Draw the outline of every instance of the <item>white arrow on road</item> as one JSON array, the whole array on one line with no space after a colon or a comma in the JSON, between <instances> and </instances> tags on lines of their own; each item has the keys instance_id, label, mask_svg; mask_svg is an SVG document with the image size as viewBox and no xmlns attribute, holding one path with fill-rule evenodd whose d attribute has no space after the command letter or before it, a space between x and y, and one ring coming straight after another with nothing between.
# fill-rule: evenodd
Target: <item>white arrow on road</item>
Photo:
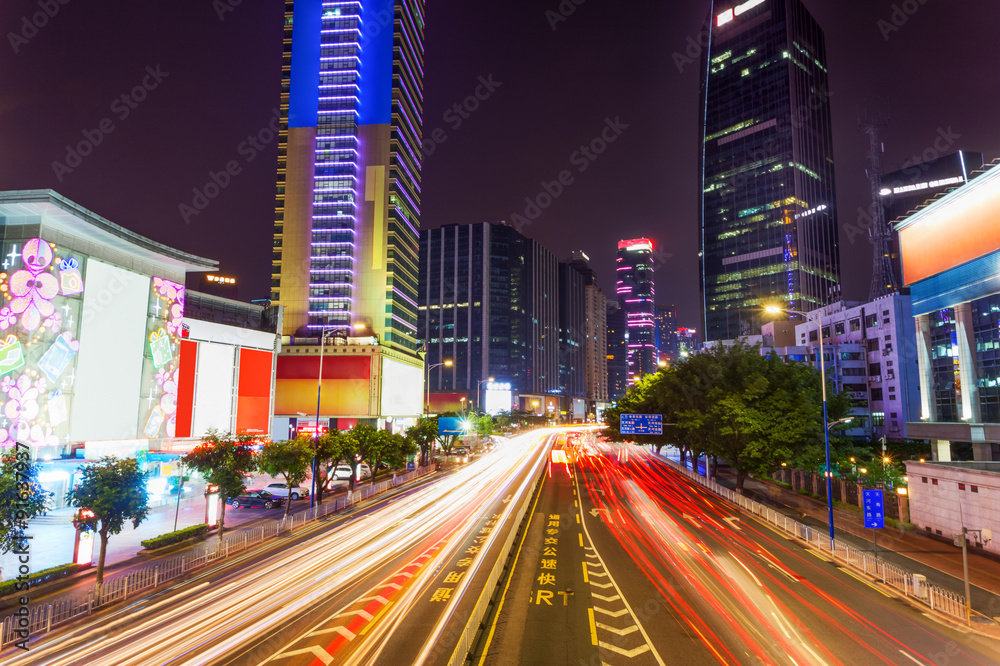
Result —
<instances>
[{"instance_id":1,"label":"white arrow on road","mask_svg":"<svg viewBox=\"0 0 1000 666\"><path fill-rule=\"evenodd\" d=\"M732 527L737 530L742 530L738 523L740 518L732 517L725 517L724 520L726 522Z\"/></svg>"},{"instance_id":2,"label":"white arrow on road","mask_svg":"<svg viewBox=\"0 0 1000 666\"><path fill-rule=\"evenodd\" d=\"M596 517L601 513L607 513L608 511L607 509L601 508L595 508L590 510L590 514L594 517Z\"/></svg>"},{"instance_id":3,"label":"white arrow on road","mask_svg":"<svg viewBox=\"0 0 1000 666\"><path fill-rule=\"evenodd\" d=\"M504 504L506 504L510 502L512 498L512 495L508 495L503 501Z\"/></svg>"}]
</instances>

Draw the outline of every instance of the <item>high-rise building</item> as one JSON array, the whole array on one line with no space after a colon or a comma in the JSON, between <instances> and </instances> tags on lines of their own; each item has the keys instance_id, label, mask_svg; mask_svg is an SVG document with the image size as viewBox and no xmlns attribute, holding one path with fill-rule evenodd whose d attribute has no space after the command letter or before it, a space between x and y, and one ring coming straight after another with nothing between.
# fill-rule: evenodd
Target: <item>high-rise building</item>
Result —
<instances>
[{"instance_id":1,"label":"high-rise building","mask_svg":"<svg viewBox=\"0 0 1000 666\"><path fill-rule=\"evenodd\" d=\"M627 360L628 385L636 384L642 376L657 371L654 313L655 290L653 280L652 241L645 238L619 241L617 260L617 294L618 304L625 313L629 335Z\"/></svg>"},{"instance_id":2,"label":"high-rise building","mask_svg":"<svg viewBox=\"0 0 1000 666\"><path fill-rule=\"evenodd\" d=\"M606 355L608 398L613 401L617 400L624 395L628 387L628 346L629 336L626 313L615 301L609 299L606 303L606 337L607 351Z\"/></svg>"},{"instance_id":3,"label":"high-rise building","mask_svg":"<svg viewBox=\"0 0 1000 666\"><path fill-rule=\"evenodd\" d=\"M700 176L701 289L705 340L736 338L760 330L764 304L779 301L791 308L808 311L839 299L840 273L830 104L824 34L800 0L719 0L712 3L710 44L702 64Z\"/></svg>"},{"instance_id":4,"label":"high-rise building","mask_svg":"<svg viewBox=\"0 0 1000 666\"><path fill-rule=\"evenodd\" d=\"M428 391L435 393L466 393L472 401L477 398L478 383L492 376L499 383L509 383L514 393L553 394L560 393L560 360L559 269L554 254L504 224L480 223L469 225L451 225L421 231L418 300L418 335L426 344L426 361L430 366ZM445 360L453 361L451 367L443 365Z\"/></svg>"},{"instance_id":5,"label":"high-rise building","mask_svg":"<svg viewBox=\"0 0 1000 666\"><path fill-rule=\"evenodd\" d=\"M608 392L606 296L597 285L596 273L589 265L589 258L581 249L571 252L569 265L582 274L585 282L584 297L584 333L582 337L584 363L586 370L586 395L589 411L596 414L598 404L608 402Z\"/></svg>"},{"instance_id":6,"label":"high-rise building","mask_svg":"<svg viewBox=\"0 0 1000 666\"><path fill-rule=\"evenodd\" d=\"M677 328L678 349L678 353L681 358L698 350L698 341L697 330L683 327Z\"/></svg>"},{"instance_id":7,"label":"high-rise building","mask_svg":"<svg viewBox=\"0 0 1000 666\"><path fill-rule=\"evenodd\" d=\"M559 365L560 391L562 395L570 397L584 397L586 393L585 339L587 332L586 293L586 275L577 269L572 263L560 262L558 266L559 278L558 308L559 314Z\"/></svg>"},{"instance_id":8,"label":"high-rise building","mask_svg":"<svg viewBox=\"0 0 1000 666\"><path fill-rule=\"evenodd\" d=\"M369 0L331 3L318 0L286 0L280 141L272 281L272 302L285 306L284 334L316 338L321 330L363 328L384 346L411 354L417 352L416 312L420 199L424 0Z\"/></svg>"},{"instance_id":9,"label":"high-rise building","mask_svg":"<svg viewBox=\"0 0 1000 666\"><path fill-rule=\"evenodd\" d=\"M678 359L679 352L677 330L676 306L664 306L656 305L654 315L655 333L658 357L658 362L672 363Z\"/></svg>"}]
</instances>

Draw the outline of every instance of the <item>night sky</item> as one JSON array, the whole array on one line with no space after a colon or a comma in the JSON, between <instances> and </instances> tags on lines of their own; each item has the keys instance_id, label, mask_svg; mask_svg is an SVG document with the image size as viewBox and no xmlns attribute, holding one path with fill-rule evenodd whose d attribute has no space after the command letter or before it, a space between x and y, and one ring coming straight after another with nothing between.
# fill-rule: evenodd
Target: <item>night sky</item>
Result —
<instances>
[{"instance_id":1,"label":"night sky","mask_svg":"<svg viewBox=\"0 0 1000 666\"><path fill-rule=\"evenodd\" d=\"M681 324L698 328L697 155L698 65L682 62L704 28L709 2L561 0L573 14L558 15L559 0L484 2L429 0L427 8L424 135L428 149L423 172L423 227L512 219L566 169L573 179L524 231L564 259L573 248L586 251L606 293L611 294L617 240L648 235L656 243L657 302L677 304ZM221 271L238 279L241 300L268 297L277 142L255 146L245 140L268 127L279 100L283 3L241 0L125 1L41 0L59 8L43 27L26 29L22 18L41 12L38 0L3 0L0 6L0 190L52 188L118 224L179 249L220 261ZM867 298L872 251L865 237L847 231L870 202L865 173L867 138L857 131L857 111L866 105L887 111L885 167L890 171L916 155L935 156L935 140L949 135L948 153L962 148L1000 157L997 107L1000 97L995 51L1000 5L994 0L806 0L827 37L845 298ZM201 212L186 220L179 209L233 159L241 170ZM618 123L618 135L594 161L573 153L600 134L608 122ZM481 76L493 89L472 113L448 111L481 87ZM66 150L89 136L97 146L78 162ZM145 82L145 100L128 104L120 96Z\"/></svg>"}]
</instances>

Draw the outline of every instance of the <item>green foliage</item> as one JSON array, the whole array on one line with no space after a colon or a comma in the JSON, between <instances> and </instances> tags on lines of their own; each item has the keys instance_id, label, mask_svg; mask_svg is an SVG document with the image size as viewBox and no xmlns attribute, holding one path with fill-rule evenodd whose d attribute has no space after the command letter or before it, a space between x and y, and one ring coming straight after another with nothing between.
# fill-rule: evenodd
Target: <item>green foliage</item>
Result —
<instances>
[{"instance_id":1,"label":"green foliage","mask_svg":"<svg viewBox=\"0 0 1000 666\"><path fill-rule=\"evenodd\" d=\"M81 565L69 564L43 570L29 574L27 582L30 587L70 576L86 568ZM17 584L25 581L11 580L0 583L0 598L17 593L24 594L24 590L17 590Z\"/></svg>"},{"instance_id":2,"label":"green foliage","mask_svg":"<svg viewBox=\"0 0 1000 666\"><path fill-rule=\"evenodd\" d=\"M130 521L135 529L148 515L148 493L146 485L148 474L141 471L135 458L120 459L113 457L104 457L96 464L80 468L82 479L80 485L66 494L70 505L90 510L94 516L80 521L99 534L101 542L96 578L98 586L102 583L108 536L120 533L126 521Z\"/></svg>"},{"instance_id":3,"label":"green foliage","mask_svg":"<svg viewBox=\"0 0 1000 666\"><path fill-rule=\"evenodd\" d=\"M209 484L218 486L221 497L221 509L218 525L218 533L221 540L224 526L226 500L244 493L246 489L246 479L244 474L256 470L256 460L250 446L255 437L248 435L233 435L229 433L220 433L212 428L203 438L203 443L194 449L184 457L184 464L199 471Z\"/></svg>"},{"instance_id":4,"label":"green foliage","mask_svg":"<svg viewBox=\"0 0 1000 666\"><path fill-rule=\"evenodd\" d=\"M45 512L48 494L38 481L39 466L28 459L28 452L24 450L12 450L0 456L0 553L6 553L16 548L21 550L25 545L25 530L28 520Z\"/></svg>"},{"instance_id":5,"label":"green foliage","mask_svg":"<svg viewBox=\"0 0 1000 666\"><path fill-rule=\"evenodd\" d=\"M775 356L761 356L759 348L739 342L730 347L718 346L707 352L693 355L655 374L646 376L623 396L616 407L604 412L608 427L606 434L620 440L619 417L620 413L644 413L661 414L665 423L663 436L628 437L641 444L662 444L666 439L694 455L708 454L726 460L737 472L737 488L741 491L747 475L768 476L784 462L795 461L824 444L820 377L817 370L807 365L785 361ZM831 423L849 413L850 404L846 394L837 394L828 385L828 418Z\"/></svg>"},{"instance_id":6,"label":"green foliage","mask_svg":"<svg viewBox=\"0 0 1000 666\"><path fill-rule=\"evenodd\" d=\"M204 536L211 526L202 524L185 528L149 539L140 541L143 548L149 550L166 547L192 538Z\"/></svg>"},{"instance_id":7,"label":"green foliage","mask_svg":"<svg viewBox=\"0 0 1000 666\"><path fill-rule=\"evenodd\" d=\"M257 465L260 470L272 477L282 476L289 487L300 485L308 477L311 470L313 455L313 439L299 438L297 439L265 443L257 457ZM285 514L289 515L291 504L290 497L285 503Z\"/></svg>"},{"instance_id":8,"label":"green foliage","mask_svg":"<svg viewBox=\"0 0 1000 666\"><path fill-rule=\"evenodd\" d=\"M492 416L488 415L480 415L478 418L478 423L477 432L480 437L487 437L493 434L494 430L494 420Z\"/></svg>"},{"instance_id":9,"label":"green foliage","mask_svg":"<svg viewBox=\"0 0 1000 666\"><path fill-rule=\"evenodd\" d=\"M438 435L438 424L436 419L421 419L412 427L407 430L407 438L417 446L421 455L421 467L427 464L429 454Z\"/></svg>"}]
</instances>

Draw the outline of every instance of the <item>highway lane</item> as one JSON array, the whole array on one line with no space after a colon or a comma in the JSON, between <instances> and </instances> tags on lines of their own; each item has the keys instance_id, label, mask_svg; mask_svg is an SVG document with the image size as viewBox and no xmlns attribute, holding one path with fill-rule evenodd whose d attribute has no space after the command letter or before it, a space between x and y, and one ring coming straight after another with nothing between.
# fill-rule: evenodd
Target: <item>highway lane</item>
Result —
<instances>
[{"instance_id":1,"label":"highway lane","mask_svg":"<svg viewBox=\"0 0 1000 666\"><path fill-rule=\"evenodd\" d=\"M675 621L650 623L651 641L667 663L858 664L997 664L1000 644L939 623L900 600L747 516L670 469L664 462L638 447L602 447L579 461L583 520L598 552L605 552L609 572L619 579L625 597L640 603L654 598ZM691 649L708 653L691 662ZM680 637L675 626L684 627Z\"/></svg>"},{"instance_id":2,"label":"highway lane","mask_svg":"<svg viewBox=\"0 0 1000 666\"><path fill-rule=\"evenodd\" d=\"M58 632L33 644L30 652L8 651L3 657L8 664L237 664L362 663L431 663L446 661L457 638L455 626L464 624L462 608L475 601L506 529L510 511L531 487L530 476L539 473L546 438L543 433L517 437L495 451L434 482L381 503L374 510L356 514L332 529L313 529L311 538L291 540L282 550L266 549L257 558L244 557L241 568L230 567L214 576L199 576L167 594L158 593L131 605L126 610Z\"/></svg>"}]
</instances>

